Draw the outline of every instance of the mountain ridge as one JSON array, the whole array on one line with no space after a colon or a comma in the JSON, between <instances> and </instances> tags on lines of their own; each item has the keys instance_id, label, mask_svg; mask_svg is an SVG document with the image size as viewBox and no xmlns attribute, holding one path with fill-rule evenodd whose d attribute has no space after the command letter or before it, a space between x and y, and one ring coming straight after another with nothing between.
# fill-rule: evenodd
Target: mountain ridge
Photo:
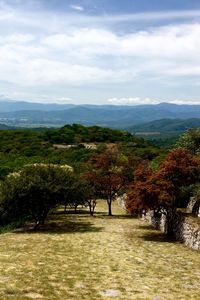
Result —
<instances>
[{"instance_id":1,"label":"mountain ridge","mask_svg":"<svg viewBox=\"0 0 200 300\"><path fill-rule=\"evenodd\" d=\"M135 133L155 133L153 132L162 133L181 133L185 131L190 128L196 128L200 127L200 118L191 118L189 119L163 119L152 121L147 123L137 124L126 129L129 131Z\"/></svg>"},{"instance_id":2,"label":"mountain ridge","mask_svg":"<svg viewBox=\"0 0 200 300\"><path fill-rule=\"evenodd\" d=\"M24 102L0 101L0 123L1 123L11 126L62 126L66 124L72 124L76 123L89 126L92 125L107 126L113 128L125 129L134 125L141 124L163 119L184 119L200 118L200 105L181 105L166 103L131 106L119 105L105 105L83 104L79 105L71 104L47 104Z\"/></svg>"}]
</instances>

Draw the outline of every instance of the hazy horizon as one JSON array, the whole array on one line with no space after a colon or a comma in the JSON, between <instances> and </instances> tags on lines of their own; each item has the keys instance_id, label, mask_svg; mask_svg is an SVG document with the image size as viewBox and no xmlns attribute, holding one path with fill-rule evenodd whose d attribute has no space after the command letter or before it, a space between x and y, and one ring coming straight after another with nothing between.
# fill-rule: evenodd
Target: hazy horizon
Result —
<instances>
[{"instance_id":1,"label":"hazy horizon","mask_svg":"<svg viewBox=\"0 0 200 300\"><path fill-rule=\"evenodd\" d=\"M193 105L200 106L200 101L198 104L197 102L191 103L180 103L170 102L164 101L156 103L128 103L124 104L116 103L90 103L84 102L86 103L82 103L62 102L47 102L35 101L21 100L5 99L1 99L0 97L0 104L3 103L25 103L34 104L51 105L55 105L64 106L66 105L81 106L122 106L126 107L127 106L146 106L151 105L155 106L160 105L175 105L179 106L186 105L190 106Z\"/></svg>"}]
</instances>

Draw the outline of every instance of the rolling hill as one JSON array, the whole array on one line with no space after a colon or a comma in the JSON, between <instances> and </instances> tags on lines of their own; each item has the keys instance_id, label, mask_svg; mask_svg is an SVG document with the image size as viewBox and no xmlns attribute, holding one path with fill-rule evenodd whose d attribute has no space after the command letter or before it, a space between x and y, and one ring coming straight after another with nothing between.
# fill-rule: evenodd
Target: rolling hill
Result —
<instances>
[{"instance_id":1,"label":"rolling hill","mask_svg":"<svg viewBox=\"0 0 200 300\"><path fill-rule=\"evenodd\" d=\"M185 119L187 120L181 119L173 119L175 120L170 119L166 119L156 120L151 122L135 125L128 128L127 127L128 131L140 133L142 132L145 133L155 132L160 133L181 133L185 131L190 128L196 128L200 127L200 118L193 118L189 119Z\"/></svg>"}]
</instances>

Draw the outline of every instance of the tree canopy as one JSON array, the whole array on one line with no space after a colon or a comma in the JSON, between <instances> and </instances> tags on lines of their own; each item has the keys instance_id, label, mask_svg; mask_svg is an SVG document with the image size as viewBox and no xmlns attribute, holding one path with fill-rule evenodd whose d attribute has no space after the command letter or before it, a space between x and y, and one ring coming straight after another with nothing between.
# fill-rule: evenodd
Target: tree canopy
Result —
<instances>
[{"instance_id":1,"label":"tree canopy","mask_svg":"<svg viewBox=\"0 0 200 300\"><path fill-rule=\"evenodd\" d=\"M94 195L103 199L106 199L108 206L108 215L112 215L112 202L119 193L129 184L132 179L133 174L133 170L135 166L138 162L138 158L131 156L128 157L123 155L116 147L112 149L108 149L103 153L92 157L87 165L88 170L84 175L85 179L94 191Z\"/></svg>"},{"instance_id":2,"label":"tree canopy","mask_svg":"<svg viewBox=\"0 0 200 300\"><path fill-rule=\"evenodd\" d=\"M5 215L14 216L14 215L29 216L35 220L36 227L43 224L50 210L54 208L59 204L66 201L71 201L69 195L69 191L76 180L71 169L65 166L60 166L49 164L50 165L40 164L33 165L26 165L20 172L11 174L1 184L0 204L1 214Z\"/></svg>"},{"instance_id":3,"label":"tree canopy","mask_svg":"<svg viewBox=\"0 0 200 300\"><path fill-rule=\"evenodd\" d=\"M148 164L139 167L135 173L135 180L126 200L126 206L129 212L134 213L141 213L145 210L149 209L166 214L168 222L168 233L171 233L170 222L172 221L173 215L179 203L178 198L181 192L181 188L193 184L199 180L200 168L200 163L198 158L192 155L183 149L178 149L170 152L163 162L161 164L159 169L155 171L151 170Z\"/></svg>"},{"instance_id":4,"label":"tree canopy","mask_svg":"<svg viewBox=\"0 0 200 300\"><path fill-rule=\"evenodd\" d=\"M176 145L177 148L183 148L189 151L190 153L195 154L200 154L200 128L196 128L198 129L190 129L186 131L186 132L181 135Z\"/></svg>"}]
</instances>

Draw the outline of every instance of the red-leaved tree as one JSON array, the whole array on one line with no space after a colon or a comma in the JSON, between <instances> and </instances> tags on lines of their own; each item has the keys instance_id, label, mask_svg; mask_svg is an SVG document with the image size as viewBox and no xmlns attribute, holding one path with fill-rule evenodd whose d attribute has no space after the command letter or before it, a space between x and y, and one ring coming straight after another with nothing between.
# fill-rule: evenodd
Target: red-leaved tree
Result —
<instances>
[{"instance_id":1,"label":"red-leaved tree","mask_svg":"<svg viewBox=\"0 0 200 300\"><path fill-rule=\"evenodd\" d=\"M200 164L198 158L190 154L186 151L182 149L178 149L170 152L163 162L161 164L159 170L153 172L148 166L140 166L135 173L135 180L129 193L126 202L127 210L132 213L140 213L145 210L154 210L154 212L161 212L166 215L167 225L167 234L172 235L172 223L175 211L177 210L178 199L182 187L190 185L198 181L200 172Z\"/></svg>"},{"instance_id":2,"label":"red-leaved tree","mask_svg":"<svg viewBox=\"0 0 200 300\"><path fill-rule=\"evenodd\" d=\"M139 160L134 157L129 157L125 156L116 148L112 149L108 149L103 153L92 157L87 164L87 171L83 173L84 178L91 187L95 196L106 200L108 205L108 216L112 215L112 203L118 193L122 192L128 184L132 181L133 177L133 170L135 165Z\"/></svg>"}]
</instances>

